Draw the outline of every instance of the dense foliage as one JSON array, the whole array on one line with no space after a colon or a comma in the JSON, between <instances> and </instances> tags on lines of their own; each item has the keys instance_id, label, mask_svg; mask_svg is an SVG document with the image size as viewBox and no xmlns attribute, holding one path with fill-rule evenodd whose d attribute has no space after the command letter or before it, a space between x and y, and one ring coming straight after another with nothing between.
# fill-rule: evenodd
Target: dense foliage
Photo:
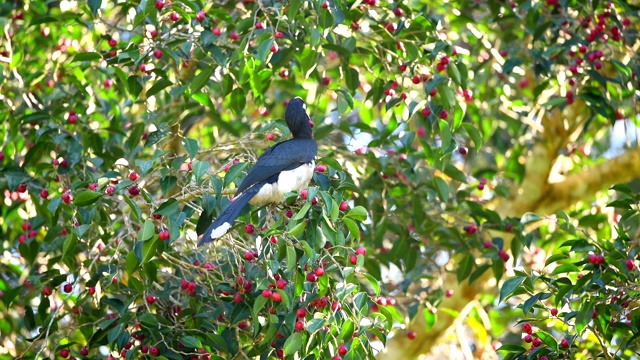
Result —
<instances>
[{"instance_id":1,"label":"dense foliage","mask_svg":"<svg viewBox=\"0 0 640 360\"><path fill-rule=\"evenodd\" d=\"M101 1L16 1L0 4L0 188L3 202L0 217L0 358L132 358L205 359L246 358L364 359L398 352L411 359L448 340L465 356L539 359L566 358L630 358L639 356L639 185L628 181L640 175L636 130L638 103L638 4L631 1L484 1L429 2L260 0L213 2L183 0ZM282 118L286 101L296 95L307 101L319 147L318 165L309 189L289 195L283 204L244 211L231 234L210 246L196 247L197 237L229 202L229 197L262 150L290 135ZM459 318L465 329L452 340L441 336Z\"/></svg>"}]
</instances>

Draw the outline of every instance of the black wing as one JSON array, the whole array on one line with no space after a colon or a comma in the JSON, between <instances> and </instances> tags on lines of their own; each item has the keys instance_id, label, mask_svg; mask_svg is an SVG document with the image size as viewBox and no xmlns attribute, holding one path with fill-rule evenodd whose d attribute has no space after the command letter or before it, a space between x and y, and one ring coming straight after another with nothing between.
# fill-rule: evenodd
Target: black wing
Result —
<instances>
[{"instance_id":1,"label":"black wing","mask_svg":"<svg viewBox=\"0 0 640 360\"><path fill-rule=\"evenodd\" d=\"M256 184L260 183L281 172L293 169L303 164L313 161L317 152L317 145L314 139L290 139L277 144L263 153L258 159L238 188L236 194L239 194Z\"/></svg>"}]
</instances>

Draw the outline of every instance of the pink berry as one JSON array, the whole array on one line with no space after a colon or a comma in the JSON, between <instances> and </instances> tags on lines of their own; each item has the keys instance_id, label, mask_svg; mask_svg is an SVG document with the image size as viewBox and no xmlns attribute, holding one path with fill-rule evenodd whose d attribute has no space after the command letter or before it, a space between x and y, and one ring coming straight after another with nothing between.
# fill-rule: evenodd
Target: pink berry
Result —
<instances>
[{"instance_id":1,"label":"pink berry","mask_svg":"<svg viewBox=\"0 0 640 360\"><path fill-rule=\"evenodd\" d=\"M271 300L275 302L281 302L283 298L281 294L279 292L275 291L271 293Z\"/></svg>"},{"instance_id":2,"label":"pink berry","mask_svg":"<svg viewBox=\"0 0 640 360\"><path fill-rule=\"evenodd\" d=\"M564 338L561 342L561 346L565 348L569 347L569 342L565 339Z\"/></svg>"},{"instance_id":3,"label":"pink berry","mask_svg":"<svg viewBox=\"0 0 640 360\"><path fill-rule=\"evenodd\" d=\"M634 269L635 268L635 264L633 260L631 259L629 259L625 261L625 264L628 270L630 271Z\"/></svg>"},{"instance_id":4,"label":"pink berry","mask_svg":"<svg viewBox=\"0 0 640 360\"><path fill-rule=\"evenodd\" d=\"M221 31L219 28L214 28L213 30L212 28L212 33L217 36L220 36L222 32Z\"/></svg>"},{"instance_id":5,"label":"pink berry","mask_svg":"<svg viewBox=\"0 0 640 360\"><path fill-rule=\"evenodd\" d=\"M324 173L326 170L325 166L323 165L319 165L316 167L316 171L320 173Z\"/></svg>"},{"instance_id":6,"label":"pink berry","mask_svg":"<svg viewBox=\"0 0 640 360\"><path fill-rule=\"evenodd\" d=\"M414 340L416 338L417 334L415 331L409 331L407 334L407 338L410 340Z\"/></svg>"},{"instance_id":7,"label":"pink berry","mask_svg":"<svg viewBox=\"0 0 640 360\"><path fill-rule=\"evenodd\" d=\"M163 55L163 51L159 49L157 49L153 51L153 54L155 58L160 59Z\"/></svg>"},{"instance_id":8,"label":"pink berry","mask_svg":"<svg viewBox=\"0 0 640 360\"><path fill-rule=\"evenodd\" d=\"M344 201L342 201L339 205L339 210L343 212L347 210L348 208L348 203Z\"/></svg>"},{"instance_id":9,"label":"pink berry","mask_svg":"<svg viewBox=\"0 0 640 360\"><path fill-rule=\"evenodd\" d=\"M204 20L205 16L205 12L201 10L197 13L196 18L196 19L198 22L202 22Z\"/></svg>"},{"instance_id":10,"label":"pink berry","mask_svg":"<svg viewBox=\"0 0 640 360\"><path fill-rule=\"evenodd\" d=\"M268 289L266 289L262 291L262 296L266 298L270 298L272 294L272 290Z\"/></svg>"},{"instance_id":11,"label":"pink berry","mask_svg":"<svg viewBox=\"0 0 640 360\"><path fill-rule=\"evenodd\" d=\"M533 333L532 326L530 323L526 322L524 324L523 322L522 328L524 332L530 335Z\"/></svg>"}]
</instances>

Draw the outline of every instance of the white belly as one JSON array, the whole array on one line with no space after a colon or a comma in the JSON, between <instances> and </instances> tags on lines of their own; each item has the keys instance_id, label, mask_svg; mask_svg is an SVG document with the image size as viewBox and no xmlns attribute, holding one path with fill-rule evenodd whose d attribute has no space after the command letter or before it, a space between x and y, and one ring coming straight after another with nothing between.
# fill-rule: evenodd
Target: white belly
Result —
<instances>
[{"instance_id":1,"label":"white belly","mask_svg":"<svg viewBox=\"0 0 640 360\"><path fill-rule=\"evenodd\" d=\"M281 172L278 178L277 183L264 185L258 193L250 200L250 204L257 204L276 203L284 200L284 195L289 192L301 190L307 186L313 175L315 168L315 163L313 160L311 163L303 165L295 169Z\"/></svg>"}]
</instances>

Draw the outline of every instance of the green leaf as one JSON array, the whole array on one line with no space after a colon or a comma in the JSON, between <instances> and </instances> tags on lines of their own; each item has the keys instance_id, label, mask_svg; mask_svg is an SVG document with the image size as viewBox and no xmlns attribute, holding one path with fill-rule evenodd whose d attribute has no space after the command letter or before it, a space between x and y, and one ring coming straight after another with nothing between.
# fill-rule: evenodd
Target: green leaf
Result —
<instances>
[{"instance_id":1,"label":"green leaf","mask_svg":"<svg viewBox=\"0 0 640 360\"><path fill-rule=\"evenodd\" d=\"M425 331L428 331L433 327L437 320L437 316L436 314L432 312L430 307L425 307L423 311L423 315L425 322Z\"/></svg>"},{"instance_id":2,"label":"green leaf","mask_svg":"<svg viewBox=\"0 0 640 360\"><path fill-rule=\"evenodd\" d=\"M129 251L126 257L126 266L127 274L131 277L137 268L139 264L139 261L134 251Z\"/></svg>"},{"instance_id":3,"label":"green leaf","mask_svg":"<svg viewBox=\"0 0 640 360\"><path fill-rule=\"evenodd\" d=\"M190 97L202 105L206 107L213 107L213 104L207 93L201 92L197 92L199 93L193 93Z\"/></svg>"},{"instance_id":4,"label":"green leaf","mask_svg":"<svg viewBox=\"0 0 640 360\"><path fill-rule=\"evenodd\" d=\"M88 0L88 5L91 11L94 16L96 15L98 10L101 6L102 2L102 0Z\"/></svg>"},{"instance_id":5,"label":"green leaf","mask_svg":"<svg viewBox=\"0 0 640 360\"><path fill-rule=\"evenodd\" d=\"M72 62L83 61L91 61L95 60L102 59L102 57L99 53L93 52L80 52L75 54L72 60Z\"/></svg>"},{"instance_id":6,"label":"green leaf","mask_svg":"<svg viewBox=\"0 0 640 360\"><path fill-rule=\"evenodd\" d=\"M298 351L302 345L302 336L300 333L294 332L285 342L284 347L283 347L285 355L292 355Z\"/></svg>"},{"instance_id":7,"label":"green leaf","mask_svg":"<svg viewBox=\"0 0 640 360\"><path fill-rule=\"evenodd\" d=\"M204 69L201 70L193 79L190 85L190 89L192 93L199 92L202 87L206 84L210 77L214 69L214 66L205 65Z\"/></svg>"},{"instance_id":8,"label":"green leaf","mask_svg":"<svg viewBox=\"0 0 640 360\"><path fill-rule=\"evenodd\" d=\"M547 258L547 259L545 263L545 267L559 260L565 259L569 257L568 256L564 254L554 254Z\"/></svg>"},{"instance_id":9,"label":"green leaf","mask_svg":"<svg viewBox=\"0 0 640 360\"><path fill-rule=\"evenodd\" d=\"M443 179L439 177L435 177L434 179L434 183L437 191L438 197L444 202L448 202L449 200L449 196L450 190L448 185Z\"/></svg>"},{"instance_id":10,"label":"green leaf","mask_svg":"<svg viewBox=\"0 0 640 360\"><path fill-rule=\"evenodd\" d=\"M173 83L165 78L160 78L147 92L146 94L148 98L149 97L153 96L167 87L173 85Z\"/></svg>"},{"instance_id":11,"label":"green leaf","mask_svg":"<svg viewBox=\"0 0 640 360\"><path fill-rule=\"evenodd\" d=\"M474 265L475 265L475 260L473 256L469 255L464 258L461 262L456 274L458 282L461 282L465 279L470 275Z\"/></svg>"},{"instance_id":12,"label":"green leaf","mask_svg":"<svg viewBox=\"0 0 640 360\"><path fill-rule=\"evenodd\" d=\"M178 211L180 205L178 201L174 198L170 198L162 204L160 206L154 213L155 214L159 214L165 216L169 216L173 214Z\"/></svg>"},{"instance_id":13,"label":"green leaf","mask_svg":"<svg viewBox=\"0 0 640 360\"><path fill-rule=\"evenodd\" d=\"M518 289L520 285L525 281L525 277L518 276L509 279L504 282L500 290L500 302L505 300L512 295L514 291Z\"/></svg>"},{"instance_id":14,"label":"green leaf","mask_svg":"<svg viewBox=\"0 0 640 360\"><path fill-rule=\"evenodd\" d=\"M73 200L73 204L80 207L87 206L92 204L96 202L99 198L103 196L103 194L95 191L88 190L80 193L75 196Z\"/></svg>"},{"instance_id":15,"label":"green leaf","mask_svg":"<svg viewBox=\"0 0 640 360\"><path fill-rule=\"evenodd\" d=\"M241 114L244 110L246 103L246 99L247 95L245 91L241 88L235 88L229 96L229 105L232 111L236 114Z\"/></svg>"},{"instance_id":16,"label":"green leaf","mask_svg":"<svg viewBox=\"0 0 640 360\"><path fill-rule=\"evenodd\" d=\"M439 126L442 144L441 148L446 149L448 149L451 144L452 138L451 129L450 131L449 125L447 121L443 119L439 119Z\"/></svg>"},{"instance_id":17,"label":"green leaf","mask_svg":"<svg viewBox=\"0 0 640 360\"><path fill-rule=\"evenodd\" d=\"M344 219L343 217L343 221L349 231L350 235L351 235L352 241L359 242L361 233L359 228L355 221L345 217Z\"/></svg>"},{"instance_id":18,"label":"green leaf","mask_svg":"<svg viewBox=\"0 0 640 360\"><path fill-rule=\"evenodd\" d=\"M325 319L321 318L315 318L310 320L307 324L307 330L309 333L313 333L319 330L325 325L326 321Z\"/></svg>"},{"instance_id":19,"label":"green leaf","mask_svg":"<svg viewBox=\"0 0 640 360\"><path fill-rule=\"evenodd\" d=\"M153 222L149 220L145 220L144 224L141 230L139 231L138 236L138 241L146 241L153 237L155 233L155 226Z\"/></svg>"},{"instance_id":20,"label":"green leaf","mask_svg":"<svg viewBox=\"0 0 640 360\"><path fill-rule=\"evenodd\" d=\"M462 123L462 126L465 130L473 142L476 149L476 153L479 150L482 145L483 141L482 140L482 136L478 129L473 125L475 124L466 123Z\"/></svg>"},{"instance_id":21,"label":"green leaf","mask_svg":"<svg viewBox=\"0 0 640 360\"><path fill-rule=\"evenodd\" d=\"M366 209L362 206L357 206L349 210L349 212L344 216L346 217L354 219L361 222L366 220L367 218L367 213Z\"/></svg>"},{"instance_id":22,"label":"green leaf","mask_svg":"<svg viewBox=\"0 0 640 360\"><path fill-rule=\"evenodd\" d=\"M180 338L180 343L185 346L185 347L198 349L202 347L202 342L201 344L200 340L193 336L184 336Z\"/></svg>"},{"instance_id":23,"label":"green leaf","mask_svg":"<svg viewBox=\"0 0 640 360\"><path fill-rule=\"evenodd\" d=\"M159 241L158 237L153 237L152 240L144 242L142 248L142 259L141 264L144 264L150 261L156 253Z\"/></svg>"},{"instance_id":24,"label":"green leaf","mask_svg":"<svg viewBox=\"0 0 640 360\"><path fill-rule=\"evenodd\" d=\"M287 244L286 250L287 256L287 269L288 271L292 271L296 266L297 262L297 258L295 249L291 245Z\"/></svg>"},{"instance_id":25,"label":"green leaf","mask_svg":"<svg viewBox=\"0 0 640 360\"><path fill-rule=\"evenodd\" d=\"M199 149L198 142L196 139L187 138L183 138L182 142L189 155L190 159L194 159L195 158L197 154Z\"/></svg>"},{"instance_id":26,"label":"green leaf","mask_svg":"<svg viewBox=\"0 0 640 360\"><path fill-rule=\"evenodd\" d=\"M529 212L524 214L523 214L520 221L522 223L520 224L526 225L530 223L538 221L544 218L534 213Z\"/></svg>"},{"instance_id":27,"label":"green leaf","mask_svg":"<svg viewBox=\"0 0 640 360\"><path fill-rule=\"evenodd\" d=\"M246 168L248 164L244 162L233 165L225 175L224 180L224 187L228 187L232 182L236 181L242 171Z\"/></svg>"}]
</instances>

